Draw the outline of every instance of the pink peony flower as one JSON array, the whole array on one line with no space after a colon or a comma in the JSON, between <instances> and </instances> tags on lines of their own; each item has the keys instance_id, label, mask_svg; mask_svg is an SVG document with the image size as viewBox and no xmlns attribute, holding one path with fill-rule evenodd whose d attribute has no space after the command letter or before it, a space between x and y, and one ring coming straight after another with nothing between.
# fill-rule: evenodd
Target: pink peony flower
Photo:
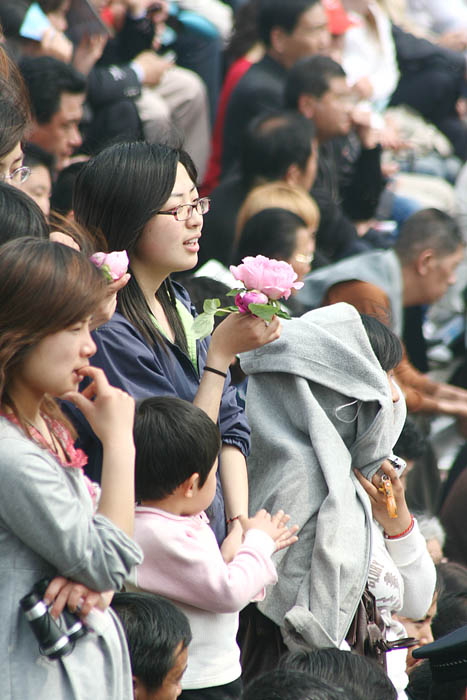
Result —
<instances>
[{"instance_id":1,"label":"pink peony flower","mask_svg":"<svg viewBox=\"0 0 467 700\"><path fill-rule=\"evenodd\" d=\"M303 286L303 282L297 282L297 275L290 264L284 261L279 261L260 255L255 257L249 256L244 258L242 262L239 266L230 266L230 270L236 279L242 281L245 287L249 290L257 290L263 294L267 295L268 299L278 299L282 297L287 300L291 293L292 289L298 290Z\"/></svg>"},{"instance_id":2,"label":"pink peony flower","mask_svg":"<svg viewBox=\"0 0 467 700\"><path fill-rule=\"evenodd\" d=\"M115 281L121 278L127 271L129 263L129 259L126 251L115 251L108 254L102 252L98 252L92 255L90 259L96 266L103 271L109 282Z\"/></svg>"},{"instance_id":3,"label":"pink peony flower","mask_svg":"<svg viewBox=\"0 0 467 700\"><path fill-rule=\"evenodd\" d=\"M235 300L235 304L238 308L240 313L245 313L249 312L248 305L252 303L257 304L267 304L269 300L267 296L261 292L253 291L248 291L242 294L240 293L236 295Z\"/></svg>"}]
</instances>

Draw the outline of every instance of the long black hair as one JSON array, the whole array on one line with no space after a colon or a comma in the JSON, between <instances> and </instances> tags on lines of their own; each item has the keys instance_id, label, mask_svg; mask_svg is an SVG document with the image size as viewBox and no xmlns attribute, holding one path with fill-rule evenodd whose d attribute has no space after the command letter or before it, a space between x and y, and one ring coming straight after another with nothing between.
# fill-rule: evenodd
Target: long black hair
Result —
<instances>
[{"instance_id":1,"label":"long black hair","mask_svg":"<svg viewBox=\"0 0 467 700\"><path fill-rule=\"evenodd\" d=\"M115 144L107 148L83 166L76 179L73 197L73 207L75 218L97 241L104 239L110 251L126 249L130 257L146 225L170 197L175 183L178 162L183 165L192 181L196 183L197 176L196 169L189 155L181 149L167 145L141 142ZM136 278L133 274L128 284L119 292L118 309L127 320L132 323L150 344L158 343L165 348L165 341L153 322L150 309ZM176 309L176 298L170 279L167 278L156 293L175 335L176 342L183 350L187 351L187 342L182 324Z\"/></svg>"},{"instance_id":2,"label":"long black hair","mask_svg":"<svg viewBox=\"0 0 467 700\"><path fill-rule=\"evenodd\" d=\"M369 339L372 348L383 370L387 372L395 368L401 362L403 353L401 341L393 331L375 317L364 314L360 314L362 322Z\"/></svg>"}]
</instances>

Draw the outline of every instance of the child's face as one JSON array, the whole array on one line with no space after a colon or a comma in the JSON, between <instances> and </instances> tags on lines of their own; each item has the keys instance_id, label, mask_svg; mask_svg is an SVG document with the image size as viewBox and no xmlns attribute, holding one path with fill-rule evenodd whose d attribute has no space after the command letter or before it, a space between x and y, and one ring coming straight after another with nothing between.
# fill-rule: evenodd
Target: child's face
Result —
<instances>
[{"instance_id":1,"label":"child's face","mask_svg":"<svg viewBox=\"0 0 467 700\"><path fill-rule=\"evenodd\" d=\"M187 666L188 652L188 648L183 646L181 641L175 651L174 658L174 664L165 677L161 686L156 691L149 691L139 682L135 682L135 687L134 696L135 700L176 700L182 692L181 683L182 678Z\"/></svg>"},{"instance_id":2,"label":"child's face","mask_svg":"<svg viewBox=\"0 0 467 700\"><path fill-rule=\"evenodd\" d=\"M214 499L216 491L216 482L217 484L216 476L218 464L218 459L216 458L215 462L206 480L201 488L196 488L195 492L192 499L193 513L206 510L211 504Z\"/></svg>"}]
</instances>

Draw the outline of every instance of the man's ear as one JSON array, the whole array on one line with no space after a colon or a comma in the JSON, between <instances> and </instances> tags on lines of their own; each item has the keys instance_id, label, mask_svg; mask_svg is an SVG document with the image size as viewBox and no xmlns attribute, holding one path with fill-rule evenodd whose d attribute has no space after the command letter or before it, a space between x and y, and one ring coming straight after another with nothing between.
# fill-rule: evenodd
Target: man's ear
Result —
<instances>
[{"instance_id":1,"label":"man's ear","mask_svg":"<svg viewBox=\"0 0 467 700\"><path fill-rule=\"evenodd\" d=\"M285 46L285 42L288 35L282 27L276 26L271 29L270 36L270 44L272 49L279 55L283 54ZM285 3L287 0L284 0Z\"/></svg>"},{"instance_id":2,"label":"man's ear","mask_svg":"<svg viewBox=\"0 0 467 700\"><path fill-rule=\"evenodd\" d=\"M297 103L298 110L302 115L311 120L314 117L316 105L316 98L311 95L307 94L301 94L298 99L298 105Z\"/></svg>"},{"instance_id":3,"label":"man's ear","mask_svg":"<svg viewBox=\"0 0 467 700\"><path fill-rule=\"evenodd\" d=\"M415 267L417 272L419 276L424 277L432 270L435 259L435 255L433 249L426 249L421 251L415 260Z\"/></svg>"},{"instance_id":4,"label":"man's ear","mask_svg":"<svg viewBox=\"0 0 467 700\"><path fill-rule=\"evenodd\" d=\"M284 178L285 182L289 185L294 186L300 185L302 176L303 174L298 165L294 163L289 166L287 170Z\"/></svg>"},{"instance_id":5,"label":"man's ear","mask_svg":"<svg viewBox=\"0 0 467 700\"><path fill-rule=\"evenodd\" d=\"M139 678L133 675L132 677L133 681L133 694L134 700L146 700L146 688Z\"/></svg>"}]
</instances>

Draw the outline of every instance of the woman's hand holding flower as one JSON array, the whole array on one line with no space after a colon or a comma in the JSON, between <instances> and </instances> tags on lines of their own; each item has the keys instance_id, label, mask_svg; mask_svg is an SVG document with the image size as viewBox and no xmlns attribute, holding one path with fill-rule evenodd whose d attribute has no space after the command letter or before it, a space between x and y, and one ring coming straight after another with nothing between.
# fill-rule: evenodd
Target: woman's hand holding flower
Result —
<instances>
[{"instance_id":1,"label":"woman's hand holding flower","mask_svg":"<svg viewBox=\"0 0 467 700\"><path fill-rule=\"evenodd\" d=\"M279 338L281 331L281 325L279 320L276 316L267 326L262 319L250 314L232 314L218 325L212 336L206 364L222 369L227 370L237 354L258 348Z\"/></svg>"},{"instance_id":2,"label":"woman's hand holding flower","mask_svg":"<svg viewBox=\"0 0 467 700\"><path fill-rule=\"evenodd\" d=\"M245 257L241 265L237 266L231 266L230 270L235 278L243 283L245 287L233 289L227 296L235 296L235 305L225 308L221 308L219 299L209 299L205 300L202 313L194 320L193 329L196 338L202 339L211 333L214 325L214 316L239 313L243 315L251 315L265 321L266 325L272 321L275 316L288 319L291 317L282 309L278 299L283 298L288 299L292 291L300 289L304 284L296 281L297 275L290 264L284 261L272 260L260 255L255 257ZM259 347L262 343L248 348Z\"/></svg>"},{"instance_id":3,"label":"woman's hand holding flower","mask_svg":"<svg viewBox=\"0 0 467 700\"><path fill-rule=\"evenodd\" d=\"M103 272L109 282L112 282L120 279L127 271L129 263L128 253L125 251L115 251L107 254L102 252L98 252L92 255L90 259L94 264L98 268Z\"/></svg>"}]
</instances>

